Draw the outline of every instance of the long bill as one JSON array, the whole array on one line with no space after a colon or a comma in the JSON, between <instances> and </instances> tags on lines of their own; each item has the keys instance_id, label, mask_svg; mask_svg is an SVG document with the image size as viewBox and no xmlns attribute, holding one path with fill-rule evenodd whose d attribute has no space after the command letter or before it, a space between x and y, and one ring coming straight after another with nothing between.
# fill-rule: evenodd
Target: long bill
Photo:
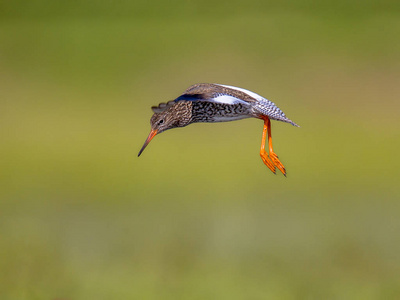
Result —
<instances>
[{"instance_id":1,"label":"long bill","mask_svg":"<svg viewBox=\"0 0 400 300\"><path fill-rule=\"evenodd\" d=\"M138 158L147 146L157 133L158 131L156 129L152 129L150 133L142 147L140 151L139 150Z\"/></svg>"}]
</instances>

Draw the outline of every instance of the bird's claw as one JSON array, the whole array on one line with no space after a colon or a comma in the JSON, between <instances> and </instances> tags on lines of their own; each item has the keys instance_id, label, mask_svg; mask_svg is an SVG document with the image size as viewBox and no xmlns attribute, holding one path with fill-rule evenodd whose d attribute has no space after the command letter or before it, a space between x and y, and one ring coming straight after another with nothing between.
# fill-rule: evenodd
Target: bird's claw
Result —
<instances>
[{"instance_id":1,"label":"bird's claw","mask_svg":"<svg viewBox=\"0 0 400 300\"><path fill-rule=\"evenodd\" d=\"M286 176L286 172L285 168L281 162L280 161L278 157L275 152L270 151L269 156L270 159L274 165L275 166Z\"/></svg>"},{"instance_id":2,"label":"bird's claw","mask_svg":"<svg viewBox=\"0 0 400 300\"><path fill-rule=\"evenodd\" d=\"M266 152L260 155L265 165L275 174L276 174L276 169L274 164L272 160L271 162L270 156L269 158L268 155Z\"/></svg>"}]
</instances>

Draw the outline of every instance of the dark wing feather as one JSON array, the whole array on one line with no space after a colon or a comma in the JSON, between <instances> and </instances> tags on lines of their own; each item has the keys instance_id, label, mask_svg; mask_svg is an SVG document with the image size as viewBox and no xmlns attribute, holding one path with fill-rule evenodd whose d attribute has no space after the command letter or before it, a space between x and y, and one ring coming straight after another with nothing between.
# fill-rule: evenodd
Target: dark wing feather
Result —
<instances>
[{"instance_id":1,"label":"dark wing feather","mask_svg":"<svg viewBox=\"0 0 400 300\"><path fill-rule=\"evenodd\" d=\"M170 101L166 103L161 103L157 106L154 106L150 108L152 109L154 113L160 113L164 111L176 103L175 102L173 99L172 101Z\"/></svg>"},{"instance_id":2,"label":"dark wing feather","mask_svg":"<svg viewBox=\"0 0 400 300\"><path fill-rule=\"evenodd\" d=\"M174 103L182 100L189 101L204 100L212 98L212 92L211 94L206 92L205 87L206 84L195 84L188 88L183 95L180 96L174 100L170 101L166 103L161 103L157 106L153 106L152 108L153 112L158 113L160 113L164 111L173 105Z\"/></svg>"},{"instance_id":3,"label":"dark wing feather","mask_svg":"<svg viewBox=\"0 0 400 300\"><path fill-rule=\"evenodd\" d=\"M186 94L186 93L173 100L176 102L183 100L188 101L206 100L212 98L212 95L210 98L208 95L204 94Z\"/></svg>"}]
</instances>

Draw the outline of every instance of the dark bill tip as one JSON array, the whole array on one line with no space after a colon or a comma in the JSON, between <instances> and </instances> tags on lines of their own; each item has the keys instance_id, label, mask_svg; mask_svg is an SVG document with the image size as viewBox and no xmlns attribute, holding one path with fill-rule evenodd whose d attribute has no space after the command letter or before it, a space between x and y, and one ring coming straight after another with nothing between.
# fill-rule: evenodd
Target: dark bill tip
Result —
<instances>
[{"instance_id":1,"label":"dark bill tip","mask_svg":"<svg viewBox=\"0 0 400 300\"><path fill-rule=\"evenodd\" d=\"M142 147L138 154L138 158L139 157L147 146L157 133L157 130L152 129L150 133Z\"/></svg>"}]
</instances>

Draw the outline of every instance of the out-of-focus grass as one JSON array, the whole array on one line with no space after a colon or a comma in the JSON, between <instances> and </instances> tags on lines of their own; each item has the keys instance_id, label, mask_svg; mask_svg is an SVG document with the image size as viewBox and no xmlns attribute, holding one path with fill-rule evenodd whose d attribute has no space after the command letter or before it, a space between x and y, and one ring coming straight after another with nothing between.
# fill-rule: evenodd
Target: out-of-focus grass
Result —
<instances>
[{"instance_id":1,"label":"out-of-focus grass","mask_svg":"<svg viewBox=\"0 0 400 300\"><path fill-rule=\"evenodd\" d=\"M261 5L259 11L247 11L215 18L197 13L194 17L132 18L4 18L0 24L0 175L2 187L0 191L0 289L4 299L60 298L65 299L158 298L293 299L303 298L396 299L400 294L400 258L399 161L396 150L400 147L399 121L400 23L396 10L380 9L360 12L357 16L337 14L319 9L267 10ZM248 88L276 102L301 128L273 122L274 148L288 169L288 178L273 175L262 163L258 154L262 125L258 120L213 124L198 124L164 133L155 138L140 158L136 156L149 131L150 106L172 99L194 82L219 82Z\"/></svg>"}]
</instances>

